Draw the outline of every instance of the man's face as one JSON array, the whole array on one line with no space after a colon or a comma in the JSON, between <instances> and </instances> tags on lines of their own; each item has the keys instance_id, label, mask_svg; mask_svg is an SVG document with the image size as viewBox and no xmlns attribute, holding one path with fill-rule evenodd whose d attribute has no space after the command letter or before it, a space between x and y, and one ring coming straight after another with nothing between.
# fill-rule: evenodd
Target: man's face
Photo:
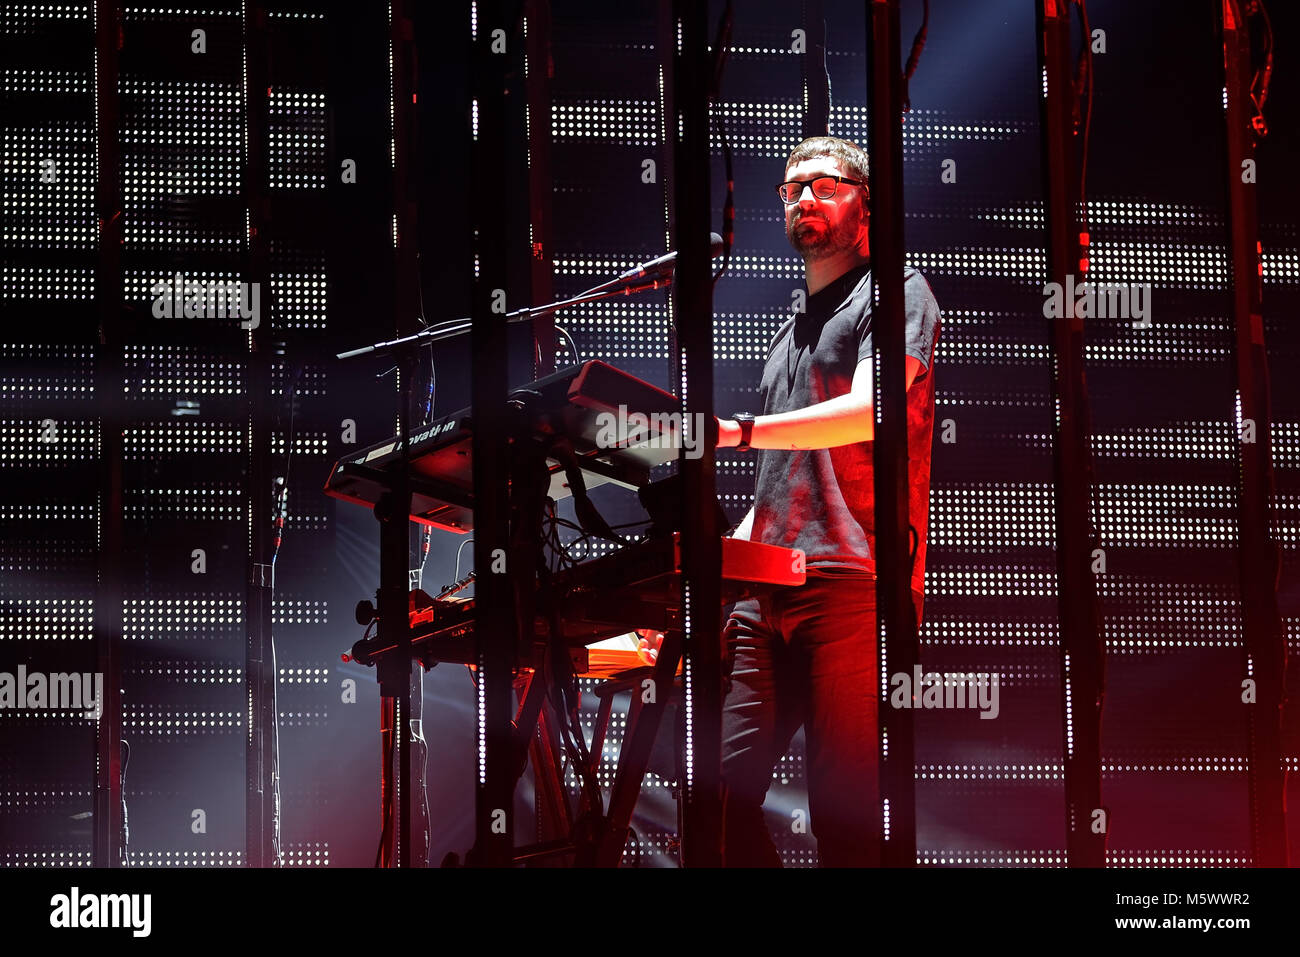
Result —
<instances>
[{"instance_id":1,"label":"man's face","mask_svg":"<svg viewBox=\"0 0 1300 957\"><path fill-rule=\"evenodd\" d=\"M785 207L787 236L792 246L807 261L823 259L859 245L862 233L866 228L869 214L863 188L841 183L833 197L821 199L813 195L811 188L804 188L799 202ZM828 156L800 160L786 171L785 180L810 180L819 176L845 176L851 179L857 178L843 168L839 161Z\"/></svg>"}]
</instances>

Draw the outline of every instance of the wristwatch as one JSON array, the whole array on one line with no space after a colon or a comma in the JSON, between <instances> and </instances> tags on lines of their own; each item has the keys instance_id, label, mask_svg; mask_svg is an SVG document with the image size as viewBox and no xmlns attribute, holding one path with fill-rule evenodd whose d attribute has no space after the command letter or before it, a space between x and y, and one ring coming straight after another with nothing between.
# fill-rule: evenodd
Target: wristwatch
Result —
<instances>
[{"instance_id":1,"label":"wristwatch","mask_svg":"<svg viewBox=\"0 0 1300 957\"><path fill-rule=\"evenodd\" d=\"M752 447L750 444L752 437L753 426L755 418L754 414L746 412L736 413L731 417L740 425L741 431L741 436L740 441L736 447L737 451L750 451Z\"/></svg>"}]
</instances>

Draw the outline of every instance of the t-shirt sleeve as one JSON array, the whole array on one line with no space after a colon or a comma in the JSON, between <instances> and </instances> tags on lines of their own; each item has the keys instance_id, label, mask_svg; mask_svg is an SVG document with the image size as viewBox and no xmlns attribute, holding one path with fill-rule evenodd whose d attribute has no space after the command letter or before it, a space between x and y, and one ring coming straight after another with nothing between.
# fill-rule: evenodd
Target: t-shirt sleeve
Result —
<instances>
[{"instance_id":1,"label":"t-shirt sleeve","mask_svg":"<svg viewBox=\"0 0 1300 957\"><path fill-rule=\"evenodd\" d=\"M905 353L916 358L921 362L924 372L928 372L932 360L934 345L938 335L940 320L939 307L928 283L920 273L910 269L904 276L905 322ZM858 357L859 362L874 355L871 309L867 308L860 322Z\"/></svg>"}]
</instances>

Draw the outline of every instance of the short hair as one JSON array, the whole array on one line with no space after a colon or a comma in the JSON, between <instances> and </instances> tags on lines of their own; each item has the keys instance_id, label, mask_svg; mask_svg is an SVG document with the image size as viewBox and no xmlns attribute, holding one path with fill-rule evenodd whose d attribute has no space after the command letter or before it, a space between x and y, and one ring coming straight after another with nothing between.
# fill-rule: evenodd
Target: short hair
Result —
<instances>
[{"instance_id":1,"label":"short hair","mask_svg":"<svg viewBox=\"0 0 1300 957\"><path fill-rule=\"evenodd\" d=\"M850 177L869 183L870 175L868 154L851 141L831 136L814 136L806 139L795 147L786 163L787 171L792 165L805 160L825 156L831 157L839 161ZM869 185L866 189L869 198L870 192Z\"/></svg>"}]
</instances>

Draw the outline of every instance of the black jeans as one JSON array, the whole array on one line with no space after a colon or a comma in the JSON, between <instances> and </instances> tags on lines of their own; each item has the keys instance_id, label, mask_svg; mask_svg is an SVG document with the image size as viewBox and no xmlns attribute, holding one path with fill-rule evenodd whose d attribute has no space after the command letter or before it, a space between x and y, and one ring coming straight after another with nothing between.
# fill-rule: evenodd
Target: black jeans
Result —
<instances>
[{"instance_id":1,"label":"black jeans","mask_svg":"<svg viewBox=\"0 0 1300 957\"><path fill-rule=\"evenodd\" d=\"M821 866L879 866L883 832L879 774L879 685L874 579L858 574L816 574L811 570L806 584L736 604L725 630L729 676L723 713L724 864L733 867L778 867L782 864L764 820L763 804L777 762L785 754L796 730L805 725L810 822Z\"/></svg>"}]
</instances>

